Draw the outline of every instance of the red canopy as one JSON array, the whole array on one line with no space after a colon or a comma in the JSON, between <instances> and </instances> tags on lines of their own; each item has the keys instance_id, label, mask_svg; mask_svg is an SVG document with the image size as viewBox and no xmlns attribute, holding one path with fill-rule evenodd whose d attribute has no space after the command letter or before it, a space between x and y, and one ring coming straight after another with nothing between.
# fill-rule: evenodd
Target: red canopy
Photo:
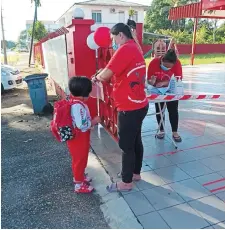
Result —
<instances>
[{"instance_id":1,"label":"red canopy","mask_svg":"<svg viewBox=\"0 0 225 230\"><path fill-rule=\"evenodd\" d=\"M169 19L172 20L176 20L184 18L212 18L225 19L225 0L201 0L201 2L195 3L190 4L182 6L171 8L169 14Z\"/></svg>"}]
</instances>

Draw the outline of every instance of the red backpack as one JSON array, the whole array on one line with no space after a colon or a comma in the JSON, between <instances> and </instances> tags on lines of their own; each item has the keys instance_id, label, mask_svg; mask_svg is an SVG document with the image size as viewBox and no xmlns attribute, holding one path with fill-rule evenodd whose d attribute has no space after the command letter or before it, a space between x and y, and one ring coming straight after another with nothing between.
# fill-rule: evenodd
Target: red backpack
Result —
<instances>
[{"instance_id":1,"label":"red backpack","mask_svg":"<svg viewBox=\"0 0 225 230\"><path fill-rule=\"evenodd\" d=\"M80 104L85 107L83 103L81 101L75 100L68 100L64 99L59 101L55 102L54 106L53 119L50 124L51 131L54 137L60 142L64 142L72 139L76 137L79 132L79 129L75 128L74 128L72 120L71 111L71 106L74 104Z\"/></svg>"}]
</instances>

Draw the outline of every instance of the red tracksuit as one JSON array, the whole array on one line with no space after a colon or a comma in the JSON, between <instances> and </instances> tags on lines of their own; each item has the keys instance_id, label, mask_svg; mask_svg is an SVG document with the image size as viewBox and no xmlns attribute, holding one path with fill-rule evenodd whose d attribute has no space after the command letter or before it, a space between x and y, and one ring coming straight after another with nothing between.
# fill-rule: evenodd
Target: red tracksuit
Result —
<instances>
[{"instance_id":1,"label":"red tracksuit","mask_svg":"<svg viewBox=\"0 0 225 230\"><path fill-rule=\"evenodd\" d=\"M67 145L69 149L70 155L71 153L72 163L72 170L75 181L84 181L84 175L86 167L87 167L88 157L90 146L90 130L87 131L83 133L79 133L79 135L75 138L71 140L67 141Z\"/></svg>"},{"instance_id":2,"label":"red tracksuit","mask_svg":"<svg viewBox=\"0 0 225 230\"><path fill-rule=\"evenodd\" d=\"M83 182L84 180L84 175L86 167L87 167L88 157L90 146L90 137L91 119L89 111L87 105L74 104L71 108L71 114L73 121L74 127L76 127L80 130L81 130L74 139L67 141L67 145L72 159L72 170L75 181L79 182Z\"/></svg>"}]
</instances>

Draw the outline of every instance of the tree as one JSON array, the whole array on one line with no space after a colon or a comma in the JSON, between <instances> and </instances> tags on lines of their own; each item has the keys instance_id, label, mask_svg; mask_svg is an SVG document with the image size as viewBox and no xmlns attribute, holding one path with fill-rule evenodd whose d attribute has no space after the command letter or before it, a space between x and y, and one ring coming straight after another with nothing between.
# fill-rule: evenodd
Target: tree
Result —
<instances>
[{"instance_id":1,"label":"tree","mask_svg":"<svg viewBox=\"0 0 225 230\"><path fill-rule=\"evenodd\" d=\"M18 42L22 41L26 41L27 37L27 31L26 30L22 30L20 33L19 37L18 38Z\"/></svg>"},{"instance_id":2,"label":"tree","mask_svg":"<svg viewBox=\"0 0 225 230\"><path fill-rule=\"evenodd\" d=\"M169 7L170 7L170 5L167 0L153 0L152 3L147 12L145 20L145 30L149 32L157 32L157 30L163 29L167 29L171 28L171 21L168 20L168 11L165 11L165 12L161 9L165 9Z\"/></svg>"},{"instance_id":3,"label":"tree","mask_svg":"<svg viewBox=\"0 0 225 230\"><path fill-rule=\"evenodd\" d=\"M128 10L129 19L133 19L133 17L135 14L135 10L130 7L129 12Z\"/></svg>"},{"instance_id":4,"label":"tree","mask_svg":"<svg viewBox=\"0 0 225 230\"><path fill-rule=\"evenodd\" d=\"M16 47L16 43L12 41L7 41L6 39L5 43L6 41L6 47L7 49L11 49ZM3 47L3 40L1 40L1 47Z\"/></svg>"},{"instance_id":5,"label":"tree","mask_svg":"<svg viewBox=\"0 0 225 230\"><path fill-rule=\"evenodd\" d=\"M31 4L35 3L35 8L34 17L33 24L33 28L35 28L35 23L37 20L37 11L38 7L42 6L41 5L41 1L39 0L31 0ZM30 50L29 59L29 66L30 68L31 60L33 46L34 32L35 30L32 31L31 42Z\"/></svg>"},{"instance_id":6,"label":"tree","mask_svg":"<svg viewBox=\"0 0 225 230\"><path fill-rule=\"evenodd\" d=\"M41 7L41 0L31 0L31 4L35 3L35 11L36 11L36 14L34 16L36 17L36 20L37 20L37 9L38 7ZM36 15L36 16L35 16Z\"/></svg>"},{"instance_id":7,"label":"tree","mask_svg":"<svg viewBox=\"0 0 225 230\"><path fill-rule=\"evenodd\" d=\"M16 42L12 41L7 41L7 48L10 49L17 47L16 46Z\"/></svg>"},{"instance_id":8,"label":"tree","mask_svg":"<svg viewBox=\"0 0 225 230\"><path fill-rule=\"evenodd\" d=\"M159 30L160 35L161 34L163 34L173 37L175 39L176 43L181 44L190 44L192 41L192 34L189 34L187 31L183 30L185 31L178 30L174 31L170 29L166 30Z\"/></svg>"},{"instance_id":9,"label":"tree","mask_svg":"<svg viewBox=\"0 0 225 230\"><path fill-rule=\"evenodd\" d=\"M224 44L225 42L225 23L223 23L220 27L216 29L216 38L217 42Z\"/></svg>"},{"instance_id":10,"label":"tree","mask_svg":"<svg viewBox=\"0 0 225 230\"><path fill-rule=\"evenodd\" d=\"M18 45L21 47L27 47L27 42L26 44L27 40L27 32L28 31L25 30L21 31L19 36L18 39Z\"/></svg>"},{"instance_id":11,"label":"tree","mask_svg":"<svg viewBox=\"0 0 225 230\"><path fill-rule=\"evenodd\" d=\"M145 20L145 30L149 32L156 32L161 29L165 30L166 29L181 30L181 31L185 30L185 26L187 21L188 20L184 19L174 21L170 21L168 18L169 14L169 10L173 7L179 6L191 3L198 2L198 0L153 0L152 3L147 12Z\"/></svg>"},{"instance_id":12,"label":"tree","mask_svg":"<svg viewBox=\"0 0 225 230\"><path fill-rule=\"evenodd\" d=\"M38 41L47 35L48 33L44 25L41 21L37 21L35 22L34 31L34 39ZM33 26L28 30L28 34L31 36L32 36L33 28Z\"/></svg>"},{"instance_id":13,"label":"tree","mask_svg":"<svg viewBox=\"0 0 225 230\"><path fill-rule=\"evenodd\" d=\"M174 37L177 43L192 43L192 35L193 31L194 23L193 19L184 19L172 21L168 20L169 10L174 7L192 3L198 2L198 0L153 0L152 3L147 12L145 20L145 31L149 32L153 32L158 34L167 35ZM207 19L199 19L198 22L197 38L196 42L204 44L211 43L221 43L225 41L225 24L224 24L218 28L217 24L217 20ZM150 43L157 38L152 38L146 35L144 38L144 42Z\"/></svg>"},{"instance_id":14,"label":"tree","mask_svg":"<svg viewBox=\"0 0 225 230\"><path fill-rule=\"evenodd\" d=\"M210 32L208 28L207 29L207 25L202 25L201 27L200 25L200 29L199 27L196 33L196 44L203 44L212 43L212 36L210 36Z\"/></svg>"}]
</instances>

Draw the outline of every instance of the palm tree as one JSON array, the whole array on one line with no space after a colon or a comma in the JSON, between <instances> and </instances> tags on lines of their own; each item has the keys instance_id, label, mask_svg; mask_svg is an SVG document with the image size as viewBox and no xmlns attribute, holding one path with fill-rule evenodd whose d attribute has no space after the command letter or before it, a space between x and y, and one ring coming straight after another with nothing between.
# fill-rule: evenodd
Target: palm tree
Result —
<instances>
[{"instance_id":1,"label":"palm tree","mask_svg":"<svg viewBox=\"0 0 225 230\"><path fill-rule=\"evenodd\" d=\"M129 18L129 19L133 19L133 17L135 14L136 13L135 10L130 7L129 12L128 10Z\"/></svg>"},{"instance_id":2,"label":"palm tree","mask_svg":"<svg viewBox=\"0 0 225 230\"><path fill-rule=\"evenodd\" d=\"M35 3L35 10L34 14L33 27L31 41L30 51L29 58L29 66L30 68L31 60L33 46L34 34L35 28L35 24L37 20L37 8L41 6L41 0L31 0L31 4Z\"/></svg>"}]
</instances>

